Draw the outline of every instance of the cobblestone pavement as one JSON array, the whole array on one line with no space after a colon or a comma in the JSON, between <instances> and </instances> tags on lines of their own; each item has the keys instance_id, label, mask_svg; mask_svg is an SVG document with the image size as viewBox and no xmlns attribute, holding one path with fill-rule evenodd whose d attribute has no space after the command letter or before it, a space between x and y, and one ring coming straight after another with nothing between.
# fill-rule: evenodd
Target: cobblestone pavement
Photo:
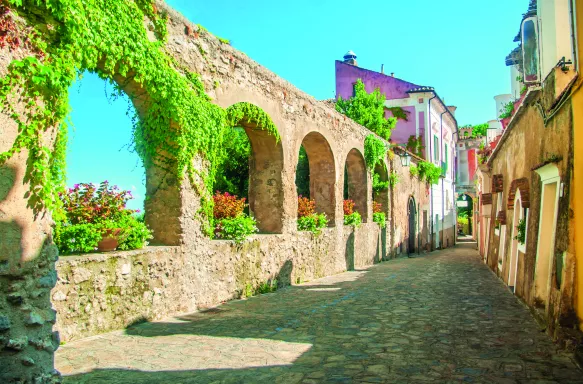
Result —
<instances>
[{"instance_id":1,"label":"cobblestone pavement","mask_svg":"<svg viewBox=\"0 0 583 384\"><path fill-rule=\"evenodd\" d=\"M529 312L480 261L476 251L461 244L456 248L409 259L403 258L380 264L364 271L349 272L249 299L230 302L216 309L162 322L146 323L121 331L69 343L57 351L56 364L68 383L344 383L440 382L509 383L583 383L583 372L577 369L569 357L558 352L548 336L541 332Z\"/></svg>"}]
</instances>

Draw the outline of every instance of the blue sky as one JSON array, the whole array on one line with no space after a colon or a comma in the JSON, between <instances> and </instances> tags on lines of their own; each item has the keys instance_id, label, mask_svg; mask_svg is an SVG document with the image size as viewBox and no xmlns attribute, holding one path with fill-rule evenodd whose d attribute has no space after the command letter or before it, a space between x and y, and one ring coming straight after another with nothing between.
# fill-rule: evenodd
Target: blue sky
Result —
<instances>
[{"instance_id":1,"label":"blue sky","mask_svg":"<svg viewBox=\"0 0 583 384\"><path fill-rule=\"evenodd\" d=\"M500 0L480 1L452 0L445 2L422 0L364 0L359 2L342 0L301 0L286 2L259 0L217 0L213 1L167 0L169 4L195 23L200 24L216 35L231 40L234 47L304 91L319 99L333 98L335 89L334 76L334 60L341 59L346 50L353 50L358 56L359 66L378 71L383 63L386 73L394 72L396 77L422 85L433 86L447 104L459 106L456 115L460 125L485 122L496 117L493 96L510 92L510 75L503 58L517 45L512 40L518 31L522 13L527 10L528 0ZM104 90L105 83L93 75L87 75L73 87L71 94L72 120L76 128L70 135L70 148L68 154L68 183L109 181L131 190L138 196L131 206L140 209L145 195L143 168L137 155L124 148L131 142L131 123L126 114L127 100L108 102Z\"/></svg>"}]
</instances>

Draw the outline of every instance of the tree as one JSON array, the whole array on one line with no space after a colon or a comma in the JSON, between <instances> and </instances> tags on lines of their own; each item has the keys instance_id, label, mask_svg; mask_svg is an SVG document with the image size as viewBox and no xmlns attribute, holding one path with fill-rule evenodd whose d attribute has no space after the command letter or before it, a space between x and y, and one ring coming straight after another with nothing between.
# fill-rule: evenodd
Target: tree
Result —
<instances>
[{"instance_id":1,"label":"tree","mask_svg":"<svg viewBox=\"0 0 583 384\"><path fill-rule=\"evenodd\" d=\"M385 107L384 103L386 99L377 87L371 94L366 92L364 84L359 78L354 86L354 96L349 99L345 100L339 97L336 103L336 110L344 114L356 122L364 126L386 140L390 138L392 129L395 127L397 120L395 117L385 118Z\"/></svg>"}]
</instances>

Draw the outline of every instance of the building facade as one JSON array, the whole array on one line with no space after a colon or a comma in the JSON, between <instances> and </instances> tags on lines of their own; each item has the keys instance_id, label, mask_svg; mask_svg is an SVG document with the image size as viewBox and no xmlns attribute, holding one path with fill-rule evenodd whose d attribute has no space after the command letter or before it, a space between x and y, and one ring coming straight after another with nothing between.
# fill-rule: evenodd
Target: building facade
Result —
<instances>
[{"instance_id":1,"label":"building facade","mask_svg":"<svg viewBox=\"0 0 583 384\"><path fill-rule=\"evenodd\" d=\"M581 284L577 282L582 278L581 253L577 251L583 241L576 242L576 231L582 231L576 222L583 214L579 214L583 192L575 175L581 174L581 160L576 154L582 147L580 142L583 104L578 93L580 83L577 41L581 31L576 28L581 10L576 7L575 0L537 1L532 0L523 18L518 39L519 47L510 54L505 63L510 66L511 77L520 79L512 83L513 96L519 88L511 115L502 122L503 132L492 142L494 146L491 153L486 153L477 173L479 201L479 249L487 264L531 309L550 334L567 345L575 345L581 342L581 335L574 331L582 325Z\"/></svg>"},{"instance_id":2,"label":"building facade","mask_svg":"<svg viewBox=\"0 0 583 384\"><path fill-rule=\"evenodd\" d=\"M442 175L438 184L431 186L429 203L421 208L420 214L424 223L428 223L429 230L427 240L431 249L443 248L455 245L456 236L455 179L456 149L458 124L455 115L456 107L446 105L432 87L422 86L396 78L393 74L388 75L359 67L354 53L350 51L344 57L344 61L336 61L336 98L348 99L353 95L355 83L360 79L364 84L367 92L371 92L378 88L386 98L386 117L393 117L392 109L397 108L404 112L406 119L399 119L391 135L392 143L405 146L411 138L419 140L422 146L422 158L442 168Z\"/></svg>"}]
</instances>

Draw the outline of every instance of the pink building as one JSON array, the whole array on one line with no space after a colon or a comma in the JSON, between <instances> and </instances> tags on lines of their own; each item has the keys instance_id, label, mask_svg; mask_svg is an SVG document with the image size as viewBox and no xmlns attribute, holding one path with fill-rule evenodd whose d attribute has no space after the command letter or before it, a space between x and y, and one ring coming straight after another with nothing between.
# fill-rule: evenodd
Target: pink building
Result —
<instances>
[{"instance_id":1,"label":"pink building","mask_svg":"<svg viewBox=\"0 0 583 384\"><path fill-rule=\"evenodd\" d=\"M353 96L354 86L358 79L362 80L368 93L377 88L386 96L386 117L393 117L389 108L400 107L407 114L407 120L399 120L391 136L392 142L396 144L406 144L411 135L420 139L424 147L423 158L443 168L443 175L438 185L432 185L430 203L425 207L419 207L422 220L431 218L432 245L435 249L453 245L455 241L456 214L455 205L455 174L457 131L458 127L455 117L455 107L447 107L432 87L424 86L396 78L393 74L388 75L359 67L354 52L350 51L344 56L344 61L335 61L336 79L336 97L349 98Z\"/></svg>"}]
</instances>

